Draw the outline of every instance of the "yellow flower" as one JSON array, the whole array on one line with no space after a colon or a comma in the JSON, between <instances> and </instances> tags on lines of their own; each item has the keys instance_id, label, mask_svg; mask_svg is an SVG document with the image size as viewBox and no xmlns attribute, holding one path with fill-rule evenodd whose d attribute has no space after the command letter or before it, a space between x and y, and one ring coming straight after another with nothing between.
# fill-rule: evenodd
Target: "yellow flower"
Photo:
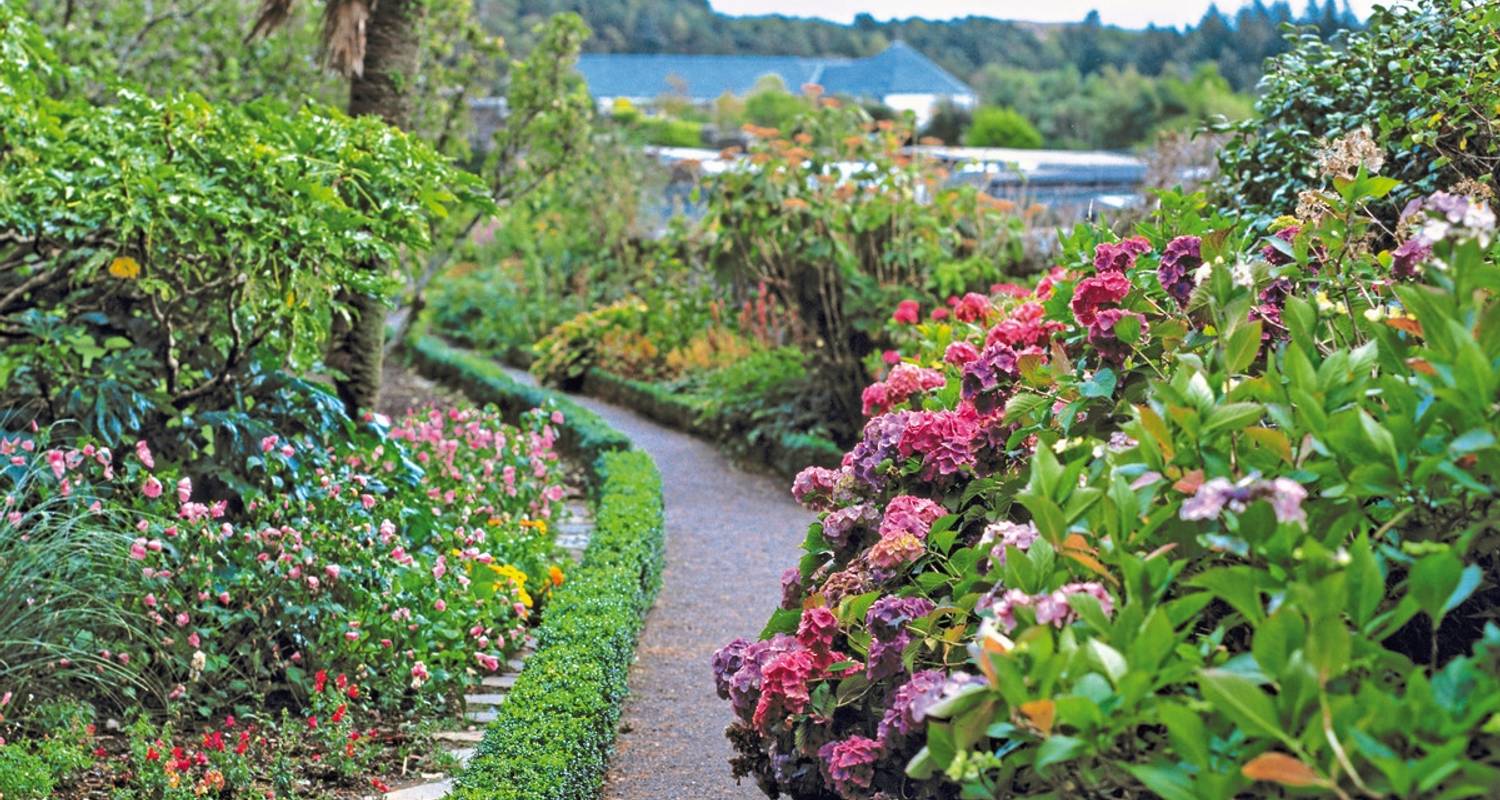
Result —
<instances>
[{"instance_id":1,"label":"yellow flower","mask_svg":"<svg viewBox=\"0 0 1500 800\"><path fill-rule=\"evenodd\" d=\"M113 277L124 280L134 280L139 276L141 268L138 262L130 256L118 256L109 264L108 271Z\"/></svg>"},{"instance_id":2,"label":"yellow flower","mask_svg":"<svg viewBox=\"0 0 1500 800\"><path fill-rule=\"evenodd\" d=\"M547 521L542 519L532 520L526 519L519 522L522 527L535 529L539 534L545 536L548 530Z\"/></svg>"}]
</instances>

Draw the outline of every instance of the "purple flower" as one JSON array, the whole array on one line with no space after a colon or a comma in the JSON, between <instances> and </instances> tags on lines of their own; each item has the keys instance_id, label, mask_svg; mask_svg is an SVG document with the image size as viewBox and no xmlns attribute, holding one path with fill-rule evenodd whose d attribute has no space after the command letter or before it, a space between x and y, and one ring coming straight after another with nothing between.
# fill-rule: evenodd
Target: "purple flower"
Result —
<instances>
[{"instance_id":1,"label":"purple flower","mask_svg":"<svg viewBox=\"0 0 1500 800\"><path fill-rule=\"evenodd\" d=\"M866 625L872 637L867 665L867 673L873 681L896 674L902 670L901 655L911 638L905 628L909 623L930 613L936 607L931 601L922 597L910 597L886 596L874 602L866 613Z\"/></svg>"},{"instance_id":2,"label":"purple flower","mask_svg":"<svg viewBox=\"0 0 1500 800\"><path fill-rule=\"evenodd\" d=\"M848 458L854 476L870 488L878 491L884 488L886 478L877 470L880 464L899 455L898 447L912 412L899 411L872 418L865 424L862 440L855 445Z\"/></svg>"},{"instance_id":3,"label":"purple flower","mask_svg":"<svg viewBox=\"0 0 1500 800\"><path fill-rule=\"evenodd\" d=\"M1093 265L1098 273L1114 272L1121 273L1133 267L1138 256L1147 252L1151 249L1148 241L1143 237L1136 236L1113 243L1102 243L1096 246Z\"/></svg>"},{"instance_id":4,"label":"purple flower","mask_svg":"<svg viewBox=\"0 0 1500 800\"><path fill-rule=\"evenodd\" d=\"M876 764L884 750L878 741L857 735L841 741L828 742L817 751L827 767L830 788L844 798L866 798L873 782Z\"/></svg>"},{"instance_id":5,"label":"purple flower","mask_svg":"<svg viewBox=\"0 0 1500 800\"><path fill-rule=\"evenodd\" d=\"M1006 562L1006 547L1014 547L1024 552L1029 548L1040 535L1038 530L1031 521L1021 524L1002 520L993 523L985 528L979 541L979 546L992 545L990 558L997 565L1003 566Z\"/></svg>"},{"instance_id":6,"label":"purple flower","mask_svg":"<svg viewBox=\"0 0 1500 800\"><path fill-rule=\"evenodd\" d=\"M839 471L816 466L810 466L800 471L794 479L791 491L794 498L798 503L812 510L827 510L831 508L832 496L840 477Z\"/></svg>"},{"instance_id":7,"label":"purple flower","mask_svg":"<svg viewBox=\"0 0 1500 800\"><path fill-rule=\"evenodd\" d=\"M794 566L784 571L781 577L782 598L780 607L789 610L795 609L800 607L804 592L798 567Z\"/></svg>"},{"instance_id":8,"label":"purple flower","mask_svg":"<svg viewBox=\"0 0 1500 800\"><path fill-rule=\"evenodd\" d=\"M1392 275L1399 280L1409 280L1415 278L1418 274L1418 267L1432 255L1432 246L1421 237L1417 236L1408 240L1392 251Z\"/></svg>"},{"instance_id":9,"label":"purple flower","mask_svg":"<svg viewBox=\"0 0 1500 800\"><path fill-rule=\"evenodd\" d=\"M877 729L878 740L888 745L894 738L910 735L925 718L921 712L941 695L946 681L946 675L941 670L923 670L914 673L908 681L895 691Z\"/></svg>"},{"instance_id":10,"label":"purple flower","mask_svg":"<svg viewBox=\"0 0 1500 800\"><path fill-rule=\"evenodd\" d=\"M1255 501L1264 498L1270 503L1279 522L1288 523L1292 522L1305 523L1305 513L1301 507L1307 491L1297 482L1287 478L1266 480L1250 475L1236 484L1223 477L1210 479L1199 486L1194 495L1183 503L1178 516L1185 521L1216 519L1226 507L1239 514Z\"/></svg>"},{"instance_id":11,"label":"purple flower","mask_svg":"<svg viewBox=\"0 0 1500 800\"><path fill-rule=\"evenodd\" d=\"M880 514L874 504L860 503L830 512L822 521L824 538L836 546L842 547L850 543L852 534L858 527L875 523L880 519Z\"/></svg>"},{"instance_id":12,"label":"purple flower","mask_svg":"<svg viewBox=\"0 0 1500 800\"><path fill-rule=\"evenodd\" d=\"M1193 272L1203 264L1201 256L1201 238L1196 236L1178 236L1168 243L1162 254L1158 270L1158 278L1163 289L1181 305L1186 306L1190 298L1194 285Z\"/></svg>"},{"instance_id":13,"label":"purple flower","mask_svg":"<svg viewBox=\"0 0 1500 800\"><path fill-rule=\"evenodd\" d=\"M981 414L989 413L1004 404L1004 393L999 391L1020 377L1017 353L1008 345L998 341L987 345L977 358L965 364L962 371L961 392L963 399L970 400Z\"/></svg>"},{"instance_id":14,"label":"purple flower","mask_svg":"<svg viewBox=\"0 0 1500 800\"><path fill-rule=\"evenodd\" d=\"M1261 254L1273 267L1292 263L1293 258L1285 254L1275 246L1268 244L1262 248ZM1274 237L1288 244L1292 244L1301 230L1300 226L1293 225L1284 228L1274 233Z\"/></svg>"}]
</instances>

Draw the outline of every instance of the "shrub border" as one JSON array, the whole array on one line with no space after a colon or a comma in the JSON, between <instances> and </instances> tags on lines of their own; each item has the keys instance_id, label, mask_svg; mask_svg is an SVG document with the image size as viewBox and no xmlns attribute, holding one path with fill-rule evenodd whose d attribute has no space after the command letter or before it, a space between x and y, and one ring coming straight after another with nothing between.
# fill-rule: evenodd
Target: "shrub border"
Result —
<instances>
[{"instance_id":1,"label":"shrub border","mask_svg":"<svg viewBox=\"0 0 1500 800\"><path fill-rule=\"evenodd\" d=\"M661 480L654 461L598 416L554 392L518 383L494 362L419 333L407 342L415 367L424 375L460 389L476 402L493 403L509 416L551 401L564 412L561 446L591 464L596 507L595 529L582 561L553 597L536 632L538 651L531 656L478 746L475 757L457 778L451 797L472 800L586 800L598 795L613 747L639 633L660 586L665 550Z\"/></svg>"}]
</instances>

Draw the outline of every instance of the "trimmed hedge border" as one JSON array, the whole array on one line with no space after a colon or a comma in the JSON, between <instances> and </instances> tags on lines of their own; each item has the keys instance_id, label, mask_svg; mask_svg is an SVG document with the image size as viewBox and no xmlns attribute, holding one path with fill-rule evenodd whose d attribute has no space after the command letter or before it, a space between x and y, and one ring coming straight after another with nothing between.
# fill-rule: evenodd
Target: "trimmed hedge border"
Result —
<instances>
[{"instance_id":1,"label":"trimmed hedge border","mask_svg":"<svg viewBox=\"0 0 1500 800\"><path fill-rule=\"evenodd\" d=\"M638 636L659 588L665 555L661 477L652 459L596 415L556 393L516 382L492 361L420 333L408 340L408 350L419 373L462 390L475 402L493 403L509 416L551 401L565 415L560 442L566 450L590 460L596 496L595 530L583 558L551 600L535 633L539 644L485 733L473 760L458 777L451 797L466 800L589 800L599 793L614 743Z\"/></svg>"}]
</instances>

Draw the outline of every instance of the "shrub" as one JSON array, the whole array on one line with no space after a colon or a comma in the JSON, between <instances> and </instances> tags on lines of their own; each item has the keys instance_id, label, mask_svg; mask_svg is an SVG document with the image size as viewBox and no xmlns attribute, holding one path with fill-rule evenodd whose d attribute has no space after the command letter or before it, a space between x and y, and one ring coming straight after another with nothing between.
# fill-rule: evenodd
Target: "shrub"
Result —
<instances>
[{"instance_id":1,"label":"shrub","mask_svg":"<svg viewBox=\"0 0 1500 800\"><path fill-rule=\"evenodd\" d=\"M1271 215L1295 206L1301 191L1319 186L1316 155L1325 142L1367 128L1379 146L1394 154L1384 171L1402 182L1383 203L1382 218L1391 223L1404 202L1467 181L1483 181L1493 187L1498 175L1490 156L1497 148L1496 107L1500 100L1500 66L1495 62L1493 32L1500 23L1500 10L1489 2L1422 0L1416 3L1375 9L1363 30L1349 32L1344 41L1323 42L1315 33L1290 34L1291 50L1269 61L1256 104L1257 118L1233 128L1237 135L1219 154L1222 176L1219 187L1227 205L1245 206L1252 212Z\"/></svg>"},{"instance_id":2,"label":"shrub","mask_svg":"<svg viewBox=\"0 0 1500 800\"><path fill-rule=\"evenodd\" d=\"M702 228L709 234L708 259L719 275L744 297L757 286L767 286L776 304L792 313L794 343L806 352L837 414L836 423L847 429L858 421L858 395L868 376L861 360L879 347L883 320L896 300L915 295L934 303L937 266L967 260L983 269L972 289L990 285L1020 260L1020 218L1008 212L1013 208L968 188L947 187L937 163L902 154L910 132L891 122L875 123L860 109L825 100L815 112L800 118L788 137L758 141L740 167L718 175L706 186L707 208ZM842 164L862 164L859 172L845 176Z\"/></svg>"},{"instance_id":3,"label":"shrub","mask_svg":"<svg viewBox=\"0 0 1500 800\"><path fill-rule=\"evenodd\" d=\"M1390 252L1371 246L1379 227L1363 212L1397 187L1358 168L1352 178L1330 173L1320 212L1263 239L1208 208L1201 197L1163 196L1162 210L1131 239L1071 238L1066 262L1030 291L977 299L958 321L902 326L907 358L864 395L872 418L839 469L808 469L792 484L795 497L823 515L808 531L803 560L784 575L782 605L758 641L735 640L714 656L719 691L734 707L735 773L796 797L1081 795L1219 797L1307 788L1342 796L1484 795L1500 776L1491 761L1500 702L1500 630L1484 618L1495 597L1495 480L1500 477L1499 260L1493 213L1483 201L1439 193L1408 209L1402 228L1415 236Z\"/></svg>"},{"instance_id":4,"label":"shrub","mask_svg":"<svg viewBox=\"0 0 1500 800\"><path fill-rule=\"evenodd\" d=\"M44 421L67 420L80 431L117 447L150 431L166 454L203 465L204 472L227 471L253 452L253 442L286 419L262 419L254 409L280 410L273 398L281 383L266 377L282 369L302 373L319 365L328 328L350 294L385 298L397 284L392 276L363 266L396 261L398 252L428 245L429 218L465 202L482 203L482 186L454 170L429 147L370 118L351 119L337 112L310 107L293 110L268 101L218 108L196 96L176 94L155 100L122 86L110 106L48 96L47 79L63 73L34 30L8 4L0 5L0 36L26 70L0 73L0 94L8 97L0 135L0 319L8 340L0 359L0 406ZM258 429L252 437L227 436L248 427Z\"/></svg>"},{"instance_id":5,"label":"shrub","mask_svg":"<svg viewBox=\"0 0 1500 800\"><path fill-rule=\"evenodd\" d=\"M1043 147L1043 137L1026 118L1011 108L1003 107L983 107L974 112L973 120L964 134L964 144L971 147L991 147L1033 149Z\"/></svg>"}]
</instances>

